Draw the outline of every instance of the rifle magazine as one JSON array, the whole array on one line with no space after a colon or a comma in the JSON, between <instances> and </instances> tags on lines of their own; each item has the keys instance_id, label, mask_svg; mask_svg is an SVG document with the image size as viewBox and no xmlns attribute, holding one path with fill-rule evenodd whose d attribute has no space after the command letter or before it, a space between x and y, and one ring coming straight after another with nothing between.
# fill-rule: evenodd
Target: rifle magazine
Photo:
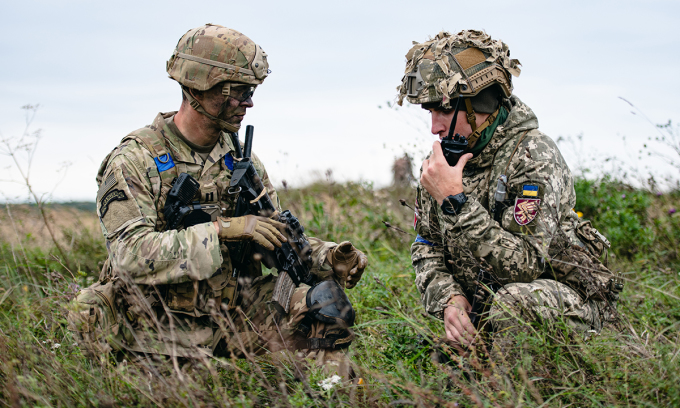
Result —
<instances>
[{"instance_id":1,"label":"rifle magazine","mask_svg":"<svg viewBox=\"0 0 680 408\"><path fill-rule=\"evenodd\" d=\"M286 314L288 314L290 309L290 303L291 299L296 287L292 279L287 272L283 271L279 271L279 273L274 289L272 297L272 302L276 303L281 306L281 307Z\"/></svg>"}]
</instances>

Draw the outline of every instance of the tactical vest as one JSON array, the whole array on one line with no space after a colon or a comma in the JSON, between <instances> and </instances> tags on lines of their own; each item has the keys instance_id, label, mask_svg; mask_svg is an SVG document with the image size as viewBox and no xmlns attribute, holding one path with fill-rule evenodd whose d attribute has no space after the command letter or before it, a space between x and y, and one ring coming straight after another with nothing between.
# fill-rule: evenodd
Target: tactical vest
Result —
<instances>
[{"instance_id":1,"label":"tactical vest","mask_svg":"<svg viewBox=\"0 0 680 408\"><path fill-rule=\"evenodd\" d=\"M159 129L153 125L134 131L122 139L120 145L133 140L137 142L147 150L153 158L155 166L148 166L144 163L139 163L134 156L128 156L140 170L144 170L151 183L157 217L154 231L161 231L165 229L166 222L163 210L167 196L172 187L173 180L184 172L188 173L201 184L201 204L219 204L227 208L227 214L221 215L230 216L234 206L225 205L220 193L226 194L226 189L219 192L213 180L206 180L201 175L189 170L184 162L175 162ZM208 305L209 300L213 299L217 305L224 301L230 308L235 306L239 276L248 275L261 276L261 268L259 264L251 263L247 271L234 271L226 247L222 246L223 261L221 271L204 281L159 286L165 305L173 311L197 317L209 314ZM123 153L116 147L102 163L97 178L98 185L100 184L107 166L115 157ZM105 282L111 278L110 259L107 258L99 280ZM230 177L227 170L231 171L225 160L220 160L220 176ZM153 295L148 299L154 307ZM227 201L235 202L237 196Z\"/></svg>"}]
</instances>

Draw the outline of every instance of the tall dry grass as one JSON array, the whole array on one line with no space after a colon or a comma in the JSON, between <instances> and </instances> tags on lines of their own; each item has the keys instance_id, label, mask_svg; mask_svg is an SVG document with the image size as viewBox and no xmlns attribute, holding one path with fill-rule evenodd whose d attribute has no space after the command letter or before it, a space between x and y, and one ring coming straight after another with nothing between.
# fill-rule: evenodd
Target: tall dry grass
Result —
<instances>
[{"instance_id":1,"label":"tall dry grass","mask_svg":"<svg viewBox=\"0 0 680 408\"><path fill-rule=\"evenodd\" d=\"M85 220L96 220L92 213L56 208L50 217L60 217L59 238L76 268L67 268L35 222L33 210L11 205L12 221L18 226L14 236L2 234L0 257L0 406L18 406L451 406L672 406L680 404L680 261L668 240L680 236L680 218L669 210L680 205L679 193L666 193L660 196L640 190L633 191L649 210L633 218L638 206L619 197L631 193L628 187L606 179L594 184L581 179L577 185L598 199L582 207L600 230L614 237L613 248L626 246L626 251L615 251L614 265L628 280L619 308L628 323L622 330L606 328L601 335L586 339L563 323L550 326L533 325L533 330L516 338L521 357L519 366L509 367L469 357L462 358L443 341L443 325L423 312L414 283L409 253L413 214L398 201L414 202L412 189L375 189L365 184L317 184L301 189L281 189L282 203L300 217L310 234L325 239L350 239L368 255L370 266L358 288L347 292L357 311L356 338L349 352L365 385L339 384L326 391L319 384L327 375L314 368L300 370L289 357L276 355L243 360L212 358L180 361L176 369L171 362L149 358L121 361L106 353L89 359L66 329L65 305L80 286L90 284L105 256L98 227ZM617 212L630 222L610 221ZM66 223L66 216L73 216L75 224ZM631 235L639 247L631 247ZM37 281L30 280L29 269Z\"/></svg>"}]
</instances>

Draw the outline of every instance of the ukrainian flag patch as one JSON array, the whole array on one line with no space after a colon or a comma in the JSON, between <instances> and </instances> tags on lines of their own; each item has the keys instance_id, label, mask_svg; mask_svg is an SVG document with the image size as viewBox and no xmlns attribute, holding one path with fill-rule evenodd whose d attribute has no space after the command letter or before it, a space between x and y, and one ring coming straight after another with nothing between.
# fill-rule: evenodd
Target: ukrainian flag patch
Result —
<instances>
[{"instance_id":1,"label":"ukrainian flag patch","mask_svg":"<svg viewBox=\"0 0 680 408\"><path fill-rule=\"evenodd\" d=\"M539 195L538 194L539 189L538 185L523 185L522 194L524 196L534 197Z\"/></svg>"}]
</instances>

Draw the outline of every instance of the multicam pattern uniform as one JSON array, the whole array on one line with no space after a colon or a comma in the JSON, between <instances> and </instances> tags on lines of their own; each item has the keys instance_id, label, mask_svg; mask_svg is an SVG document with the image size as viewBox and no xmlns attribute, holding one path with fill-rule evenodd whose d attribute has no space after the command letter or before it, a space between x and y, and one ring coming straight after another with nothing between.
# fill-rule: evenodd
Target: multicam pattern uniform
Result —
<instances>
[{"instance_id":1,"label":"multicam pattern uniform","mask_svg":"<svg viewBox=\"0 0 680 408\"><path fill-rule=\"evenodd\" d=\"M94 340L102 329L109 332L108 344L115 349L141 351L177 355L209 354L216 350L231 349L228 339L236 332L244 332L237 344L244 350L260 352L282 348L280 334L266 303L271 300L274 279L270 276L263 277L259 260L251 259L246 270L234 271L228 248L219 242L217 231L212 223L199 224L182 230L163 231L165 222L162 210L172 179L184 171L200 181L201 204L220 204L223 216L232 216L238 196L227 194L235 152L232 139L224 133L205 161L175 134L177 128L172 121L173 113L157 115L152 125L134 132L123 140L103 162L97 180L100 187L97 199L98 212L109 255L98 284L82 292L73 306L70 316L70 328ZM286 341L297 341L294 326L308 310L303 298L310 286L302 285L297 289L291 304L291 312L279 323ZM313 273L331 268L324 262L328 250L337 244L310 239L313 249ZM278 197L260 160L253 154L253 163L272 201L280 208ZM323 325L313 328L312 336L323 337Z\"/></svg>"},{"instance_id":2,"label":"multicam pattern uniform","mask_svg":"<svg viewBox=\"0 0 680 408\"><path fill-rule=\"evenodd\" d=\"M443 309L453 295L464 295L472 303L480 268L490 272L496 283L505 286L499 292L490 313L492 325L499 326L511 320L500 318L510 309L515 314L528 307L534 317L555 318L554 310L560 310L566 315L596 328L601 327L602 310L618 296L607 289L613 275L597 260L598 251L593 246L603 249L599 234L586 222L581 222L573 210L576 198L571 173L553 140L539 131L537 119L531 109L513 95L509 101L510 113L505 122L498 126L488 146L477 156L467 162L463 176L464 192L468 199L457 216L445 215L437 203L422 186L418 186L416 202L418 238L411 248L412 259L416 272L416 283L427 311L439 318L443 318ZM523 195L523 185L537 186L540 203L537 217L521 227L514 217L514 199ZM507 166L509 205L503 212L500 223L494 220L495 192L498 179Z\"/></svg>"}]
</instances>

